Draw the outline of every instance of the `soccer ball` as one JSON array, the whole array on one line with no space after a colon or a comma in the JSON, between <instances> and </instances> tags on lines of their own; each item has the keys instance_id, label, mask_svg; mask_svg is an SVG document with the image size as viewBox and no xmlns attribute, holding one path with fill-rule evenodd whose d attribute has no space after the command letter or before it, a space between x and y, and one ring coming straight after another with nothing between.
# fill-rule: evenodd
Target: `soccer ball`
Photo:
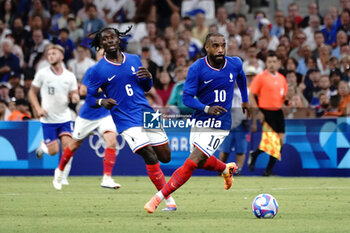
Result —
<instances>
[{"instance_id":1,"label":"soccer ball","mask_svg":"<svg viewBox=\"0 0 350 233\"><path fill-rule=\"evenodd\" d=\"M252 210L254 214L257 218L272 218L277 214L278 210L278 204L276 200L272 195L268 194L259 194L259 195L255 197L252 203Z\"/></svg>"}]
</instances>

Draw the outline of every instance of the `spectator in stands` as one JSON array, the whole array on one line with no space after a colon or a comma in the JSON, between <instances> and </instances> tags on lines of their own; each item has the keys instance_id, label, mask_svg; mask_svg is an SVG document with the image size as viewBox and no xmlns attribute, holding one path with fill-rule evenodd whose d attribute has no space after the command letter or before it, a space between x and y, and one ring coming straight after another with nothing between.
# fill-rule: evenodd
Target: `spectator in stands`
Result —
<instances>
[{"instance_id":1,"label":"spectator in stands","mask_svg":"<svg viewBox=\"0 0 350 233\"><path fill-rule=\"evenodd\" d=\"M58 20L58 25L59 29L67 28L68 26L68 21L69 17L71 17L69 4L66 2L62 2L60 8L61 16Z\"/></svg>"},{"instance_id":2,"label":"spectator in stands","mask_svg":"<svg viewBox=\"0 0 350 233\"><path fill-rule=\"evenodd\" d=\"M316 44L314 38L314 36L315 32L320 30L321 28L320 19L318 15L311 15L310 17L309 24L303 31L305 34L307 39L306 42L310 47L311 50L313 50L316 48Z\"/></svg>"},{"instance_id":3,"label":"spectator in stands","mask_svg":"<svg viewBox=\"0 0 350 233\"><path fill-rule=\"evenodd\" d=\"M33 0L33 4L31 10L30 10L28 15L29 19L29 25L30 23L31 25L35 15L36 15L40 16L43 20L43 29L48 29L50 24L50 19L51 15L50 14L43 6L41 0Z\"/></svg>"},{"instance_id":4,"label":"spectator in stands","mask_svg":"<svg viewBox=\"0 0 350 233\"><path fill-rule=\"evenodd\" d=\"M14 72L19 72L20 70L20 64L19 60L12 52L13 42L9 39L4 39L1 44L1 48L3 52L3 56L0 57L0 81L7 81L12 70Z\"/></svg>"},{"instance_id":5,"label":"spectator in stands","mask_svg":"<svg viewBox=\"0 0 350 233\"><path fill-rule=\"evenodd\" d=\"M13 44L12 49L12 53L19 59L20 67L23 67L24 63L24 56L23 51L21 46L15 43L15 40L12 34L8 34L6 38L11 40ZM0 49L0 54L3 55L1 50Z\"/></svg>"},{"instance_id":6,"label":"spectator in stands","mask_svg":"<svg viewBox=\"0 0 350 233\"><path fill-rule=\"evenodd\" d=\"M340 30L345 32L347 36L348 40L350 36L350 9L343 9L343 10L340 16L340 25L339 25L337 30L340 31Z\"/></svg>"},{"instance_id":7,"label":"spectator in stands","mask_svg":"<svg viewBox=\"0 0 350 233\"><path fill-rule=\"evenodd\" d=\"M83 4L84 4L82 8L78 11L77 16L77 24L80 26L83 22L89 18L89 12L88 14L89 7L92 3L93 5L93 0L83 0ZM105 13L96 8L97 10L97 17L100 18L104 18Z\"/></svg>"},{"instance_id":8,"label":"spectator in stands","mask_svg":"<svg viewBox=\"0 0 350 233\"><path fill-rule=\"evenodd\" d=\"M15 87L20 86L21 78L21 74L19 73L15 73L17 72L12 71L9 76L8 83L10 84L11 88L9 96L12 97L14 96L11 93L11 89L12 91Z\"/></svg>"},{"instance_id":9,"label":"spectator in stands","mask_svg":"<svg viewBox=\"0 0 350 233\"><path fill-rule=\"evenodd\" d=\"M69 17L67 22L68 26L69 34L69 38L77 45L83 40L84 36L84 32L82 28L78 27L77 28L77 23L75 18L73 17Z\"/></svg>"},{"instance_id":10,"label":"spectator in stands","mask_svg":"<svg viewBox=\"0 0 350 233\"><path fill-rule=\"evenodd\" d=\"M295 32L295 38L293 33L293 35L292 42L296 42L295 43L297 47L291 50L289 57L293 57L294 58L298 61L303 58L302 51L302 47L306 41L307 38L306 37L305 33L302 31L300 30Z\"/></svg>"},{"instance_id":11,"label":"spectator in stands","mask_svg":"<svg viewBox=\"0 0 350 233\"><path fill-rule=\"evenodd\" d=\"M312 52L312 56L316 58L320 57L319 56L319 52L318 48L319 49L321 45L325 43L325 39L323 33L320 31L316 31L314 34L314 38L315 46L316 46L314 50Z\"/></svg>"},{"instance_id":12,"label":"spectator in stands","mask_svg":"<svg viewBox=\"0 0 350 233\"><path fill-rule=\"evenodd\" d=\"M339 30L336 35L336 46L332 51L332 56L336 56L340 61L341 58L341 46L348 43L348 37L346 33L344 31L340 30Z\"/></svg>"},{"instance_id":13,"label":"spectator in stands","mask_svg":"<svg viewBox=\"0 0 350 233\"><path fill-rule=\"evenodd\" d=\"M294 71L288 70L286 73L286 75L287 83L290 84L294 85L297 89L297 91L295 91L299 94L302 94L305 88L305 84L301 81L303 80L298 81L297 73Z\"/></svg>"},{"instance_id":14,"label":"spectator in stands","mask_svg":"<svg viewBox=\"0 0 350 233\"><path fill-rule=\"evenodd\" d=\"M330 80L328 75L322 75L319 81L319 85L320 91L321 92L325 94L329 97L331 96L330 84Z\"/></svg>"},{"instance_id":15,"label":"spectator in stands","mask_svg":"<svg viewBox=\"0 0 350 233\"><path fill-rule=\"evenodd\" d=\"M216 24L212 24L210 25L208 30L210 30L207 32L211 33L218 32L218 26Z\"/></svg>"},{"instance_id":16,"label":"spectator in stands","mask_svg":"<svg viewBox=\"0 0 350 233\"><path fill-rule=\"evenodd\" d=\"M303 17L300 15L298 5L295 3L291 3L288 7L288 17L293 20L294 20L294 21L297 25L301 24L302 20L303 22Z\"/></svg>"},{"instance_id":17,"label":"spectator in stands","mask_svg":"<svg viewBox=\"0 0 350 233\"><path fill-rule=\"evenodd\" d=\"M283 35L285 34L284 23L285 22L283 12L281 10L277 10L275 13L275 23L272 27L271 32L270 31L271 36L276 36L278 38Z\"/></svg>"},{"instance_id":18,"label":"spectator in stands","mask_svg":"<svg viewBox=\"0 0 350 233\"><path fill-rule=\"evenodd\" d=\"M286 48L283 44L279 44L277 47L276 51L276 55L279 60L281 64L281 66L279 71L281 74L281 70L284 70L284 67L283 67L287 60L288 56L288 52Z\"/></svg>"},{"instance_id":19,"label":"spectator in stands","mask_svg":"<svg viewBox=\"0 0 350 233\"><path fill-rule=\"evenodd\" d=\"M261 37L257 43L257 47L259 51L257 57L259 59L263 61L266 61L266 58L269 51L268 48L268 41L265 37Z\"/></svg>"},{"instance_id":20,"label":"spectator in stands","mask_svg":"<svg viewBox=\"0 0 350 233\"><path fill-rule=\"evenodd\" d=\"M329 13L327 13L324 17L324 26L321 30L321 31L323 34L325 39L325 43L328 45L332 45L335 44L336 38L336 29L337 29L335 25L334 26L334 21L331 14Z\"/></svg>"},{"instance_id":21,"label":"spectator in stands","mask_svg":"<svg viewBox=\"0 0 350 233\"><path fill-rule=\"evenodd\" d=\"M12 34L15 40L15 44L17 44L23 48L24 44L24 40L28 38L29 36L29 32L26 30L24 28L23 22L21 18L20 17L16 17L14 20L12 28Z\"/></svg>"},{"instance_id":22,"label":"spectator in stands","mask_svg":"<svg viewBox=\"0 0 350 233\"><path fill-rule=\"evenodd\" d=\"M227 51L226 55L229 56L237 56L241 58L241 59L245 56L239 48L239 44L237 40L234 36L230 36L227 41Z\"/></svg>"},{"instance_id":23,"label":"spectator in stands","mask_svg":"<svg viewBox=\"0 0 350 233\"><path fill-rule=\"evenodd\" d=\"M156 90L158 94L162 99L163 104L161 105L164 106L165 106L168 101L169 98L171 93L174 86L174 83L170 75L166 70L162 70L159 74L159 79L160 85Z\"/></svg>"},{"instance_id":24,"label":"spectator in stands","mask_svg":"<svg viewBox=\"0 0 350 233\"><path fill-rule=\"evenodd\" d=\"M74 42L69 38L69 32L67 28L62 28L59 33L59 37L57 41L57 44L61 45L65 50L64 57L64 61L66 64L68 60L73 58L74 56L73 52L75 48Z\"/></svg>"},{"instance_id":25,"label":"spectator in stands","mask_svg":"<svg viewBox=\"0 0 350 233\"><path fill-rule=\"evenodd\" d=\"M227 38L228 34L226 27L227 27L227 23L229 22L228 15L226 8L222 6L222 7L217 8L216 15L217 20L218 32L222 34Z\"/></svg>"},{"instance_id":26,"label":"spectator in stands","mask_svg":"<svg viewBox=\"0 0 350 233\"><path fill-rule=\"evenodd\" d=\"M301 27L304 28L308 27L310 24L311 16L314 15L318 16L320 20L320 24L323 24L323 19L321 15L319 13L318 7L316 2L312 2L308 4L308 13L304 18L302 22L300 24Z\"/></svg>"},{"instance_id":27,"label":"spectator in stands","mask_svg":"<svg viewBox=\"0 0 350 233\"><path fill-rule=\"evenodd\" d=\"M170 25L170 20L169 15L170 15L174 12L180 12L181 8L181 0L169 0L165 1L161 0L155 0L156 11L157 15L157 27L162 31L168 26Z\"/></svg>"},{"instance_id":28,"label":"spectator in stands","mask_svg":"<svg viewBox=\"0 0 350 233\"><path fill-rule=\"evenodd\" d=\"M173 78L174 74L174 71L176 67L176 63L175 65L174 60L172 57L172 55L169 49L165 48L164 48L162 52L163 62L164 60L163 69L166 70Z\"/></svg>"},{"instance_id":29,"label":"spectator in stands","mask_svg":"<svg viewBox=\"0 0 350 233\"><path fill-rule=\"evenodd\" d=\"M226 42L227 41L229 37L235 37L239 45L241 45L242 38L241 37L237 32L236 27L236 25L234 21L230 21L227 23L227 27L228 37L226 38Z\"/></svg>"},{"instance_id":30,"label":"spectator in stands","mask_svg":"<svg viewBox=\"0 0 350 233\"><path fill-rule=\"evenodd\" d=\"M252 27L253 31L253 40L254 44L261 36L262 38L262 34L260 30L261 22L261 20L266 18L266 16L265 12L259 10L255 12L254 17L255 21L255 25L249 25L249 27L248 28ZM248 30L250 30L249 28ZM271 26L272 28L272 25Z\"/></svg>"},{"instance_id":31,"label":"spectator in stands","mask_svg":"<svg viewBox=\"0 0 350 233\"><path fill-rule=\"evenodd\" d=\"M0 121L6 121L11 113L12 112L8 109L7 104L4 100L0 99ZM1 91L1 86L0 89Z\"/></svg>"},{"instance_id":32,"label":"spectator in stands","mask_svg":"<svg viewBox=\"0 0 350 233\"><path fill-rule=\"evenodd\" d=\"M50 31L54 36L58 35L60 27L59 26L59 20L62 16L61 9L61 2L58 0L52 0L51 3L51 24Z\"/></svg>"},{"instance_id":33,"label":"spectator in stands","mask_svg":"<svg viewBox=\"0 0 350 233\"><path fill-rule=\"evenodd\" d=\"M8 29L4 23L3 19L0 18L0 44L2 44L2 42L6 37L6 35L11 33L11 30Z\"/></svg>"},{"instance_id":34,"label":"spectator in stands","mask_svg":"<svg viewBox=\"0 0 350 233\"><path fill-rule=\"evenodd\" d=\"M23 75L24 73L24 81L23 85L25 89L25 90L28 94L28 92L31 86L31 84L34 78L35 72L31 70L24 70Z\"/></svg>"},{"instance_id":35,"label":"spectator in stands","mask_svg":"<svg viewBox=\"0 0 350 233\"><path fill-rule=\"evenodd\" d=\"M154 44L151 44L150 49L150 58L158 67L162 67L164 64L164 60L162 56L163 50L164 49L166 48L166 44L165 39L161 36L157 36L155 39Z\"/></svg>"},{"instance_id":36,"label":"spectator in stands","mask_svg":"<svg viewBox=\"0 0 350 233\"><path fill-rule=\"evenodd\" d=\"M289 55L289 54L291 50L291 46L289 37L285 35L282 35L279 39L280 44L278 45L283 45L285 47L287 55Z\"/></svg>"},{"instance_id":37,"label":"spectator in stands","mask_svg":"<svg viewBox=\"0 0 350 233\"><path fill-rule=\"evenodd\" d=\"M294 33L298 28L298 27L294 20L288 17L285 17L284 20L284 28L285 32L284 35L285 35L290 39L292 39L292 37Z\"/></svg>"},{"instance_id":38,"label":"spectator in stands","mask_svg":"<svg viewBox=\"0 0 350 233\"><path fill-rule=\"evenodd\" d=\"M328 67L329 65L329 70L331 70L335 68L340 68L340 61L335 57L333 56L329 58Z\"/></svg>"},{"instance_id":39,"label":"spectator in stands","mask_svg":"<svg viewBox=\"0 0 350 233\"><path fill-rule=\"evenodd\" d=\"M179 35L179 34L184 28L184 27L181 23L181 18L179 13L177 12L173 12L171 15L170 21L171 23L170 25L173 29L176 34Z\"/></svg>"},{"instance_id":40,"label":"spectator in stands","mask_svg":"<svg viewBox=\"0 0 350 233\"><path fill-rule=\"evenodd\" d=\"M183 88L187 74L187 68L185 67L177 67L174 72L175 73L175 77L176 83L173 88L171 94L169 98L166 106L172 109L176 108L178 110L174 110L172 111L177 111L181 114L187 115L192 114L194 110L190 108L183 104L182 95L183 97Z\"/></svg>"},{"instance_id":41,"label":"spectator in stands","mask_svg":"<svg viewBox=\"0 0 350 233\"><path fill-rule=\"evenodd\" d=\"M4 24L5 24L7 28L10 28L12 26L14 18L15 18L16 14L16 4L14 0L5 0L1 2L0 9L0 14Z\"/></svg>"},{"instance_id":42,"label":"spectator in stands","mask_svg":"<svg viewBox=\"0 0 350 233\"><path fill-rule=\"evenodd\" d=\"M32 38L34 42L34 43L31 47L27 48L28 52L24 54L24 59L25 63L24 65L26 68L35 69L36 63L40 60L44 53L45 49L45 48L50 42L46 39L44 39L43 33L41 29L37 29L33 30Z\"/></svg>"},{"instance_id":43,"label":"spectator in stands","mask_svg":"<svg viewBox=\"0 0 350 233\"><path fill-rule=\"evenodd\" d=\"M197 13L195 20L196 27L195 25L192 30L192 36L200 41L201 41L202 44L204 44L206 36L208 33L209 29L206 24L205 19L205 15L202 13Z\"/></svg>"},{"instance_id":44,"label":"spectator in stands","mask_svg":"<svg viewBox=\"0 0 350 233\"><path fill-rule=\"evenodd\" d=\"M11 87L10 86L7 82L0 82L0 99L6 102L7 103L9 103L10 102L9 91Z\"/></svg>"},{"instance_id":45,"label":"spectator in stands","mask_svg":"<svg viewBox=\"0 0 350 233\"><path fill-rule=\"evenodd\" d=\"M136 23L145 22L156 22L157 20L156 6L154 4L154 0L142 0L138 1L135 1L136 10L134 18L131 20Z\"/></svg>"},{"instance_id":46,"label":"spectator in stands","mask_svg":"<svg viewBox=\"0 0 350 233\"><path fill-rule=\"evenodd\" d=\"M240 14L240 15L237 16L236 21L237 30L238 34L242 36L242 42L243 40L243 35L246 34L247 28L247 19L245 15Z\"/></svg>"},{"instance_id":47,"label":"spectator in stands","mask_svg":"<svg viewBox=\"0 0 350 233\"><path fill-rule=\"evenodd\" d=\"M321 73L321 75L329 75L330 70L329 66L329 62L331 55L331 47L327 45L323 44L319 47L318 52L319 50L319 56L317 59L317 66Z\"/></svg>"},{"instance_id":48,"label":"spectator in stands","mask_svg":"<svg viewBox=\"0 0 350 233\"><path fill-rule=\"evenodd\" d=\"M317 99L319 91L320 91L319 85L319 81L321 77L321 75L320 71L316 68L308 71L305 77L304 83L306 87L305 88L303 92L304 97L305 97L312 107L314 107L318 105L318 99Z\"/></svg>"},{"instance_id":49,"label":"spectator in stands","mask_svg":"<svg viewBox=\"0 0 350 233\"><path fill-rule=\"evenodd\" d=\"M262 35L263 38L264 36L267 40L268 44L268 50L276 51L277 47L279 43L279 41L277 37L275 36L270 36L270 31L272 26L269 20L265 18L263 19L261 19L259 24L259 28Z\"/></svg>"},{"instance_id":50,"label":"spectator in stands","mask_svg":"<svg viewBox=\"0 0 350 233\"><path fill-rule=\"evenodd\" d=\"M330 102L330 98L326 93L322 92L321 91L318 97L319 101L319 105L315 107L315 113L316 117L320 117L324 116L325 113L329 111Z\"/></svg>"},{"instance_id":51,"label":"spectator in stands","mask_svg":"<svg viewBox=\"0 0 350 233\"><path fill-rule=\"evenodd\" d=\"M15 110L12 111L7 120L10 121L22 121L31 119L31 114L29 110L29 105L28 101L22 98L23 99L16 99L15 104Z\"/></svg>"},{"instance_id":52,"label":"spectator in stands","mask_svg":"<svg viewBox=\"0 0 350 233\"><path fill-rule=\"evenodd\" d=\"M309 45L305 42L304 43L301 47L301 52L302 58L298 60L297 72L303 75L305 75L307 73L308 69L307 62L308 60L311 56L311 50Z\"/></svg>"},{"instance_id":53,"label":"spectator in stands","mask_svg":"<svg viewBox=\"0 0 350 233\"><path fill-rule=\"evenodd\" d=\"M78 45L76 49L76 54L77 54L76 58L74 58L68 61L68 69L72 71L75 75L77 79L78 83L81 83L87 69L96 63L94 60L89 57L88 56L88 49L85 47L81 45Z\"/></svg>"},{"instance_id":54,"label":"spectator in stands","mask_svg":"<svg viewBox=\"0 0 350 233\"><path fill-rule=\"evenodd\" d=\"M341 71L344 72L350 68L350 56L348 55L343 55L340 61L341 68L340 66ZM340 67L333 67L335 68L339 68Z\"/></svg>"},{"instance_id":55,"label":"spectator in stands","mask_svg":"<svg viewBox=\"0 0 350 233\"><path fill-rule=\"evenodd\" d=\"M252 45L253 44L251 35L247 34L243 34L242 37L242 41L240 49L242 50L243 57L242 58L243 60L246 59L248 51L248 50Z\"/></svg>"},{"instance_id":56,"label":"spectator in stands","mask_svg":"<svg viewBox=\"0 0 350 233\"><path fill-rule=\"evenodd\" d=\"M172 28L173 27L168 26L170 27L166 27L164 33L164 37L168 45L169 45L169 41L172 40L177 39L177 36Z\"/></svg>"},{"instance_id":57,"label":"spectator in stands","mask_svg":"<svg viewBox=\"0 0 350 233\"><path fill-rule=\"evenodd\" d=\"M342 74L340 70L341 69L335 68L337 69L332 69L329 76L331 85L330 88L331 92L331 96L334 96L338 94L338 86L340 82L342 79Z\"/></svg>"},{"instance_id":58,"label":"spectator in stands","mask_svg":"<svg viewBox=\"0 0 350 233\"><path fill-rule=\"evenodd\" d=\"M105 25L105 21L102 18L98 17L98 12L96 7L94 4L90 4L87 6L87 10L88 18L83 22L84 36L86 37L91 33L96 31L103 27Z\"/></svg>"},{"instance_id":59,"label":"spectator in stands","mask_svg":"<svg viewBox=\"0 0 350 233\"><path fill-rule=\"evenodd\" d=\"M20 86L18 86L14 88L13 87L13 92L14 96L13 96L16 100L19 99L26 99L27 97L27 93L25 91L24 87L19 85ZM10 91L11 93L11 90Z\"/></svg>"},{"instance_id":60,"label":"spectator in stands","mask_svg":"<svg viewBox=\"0 0 350 233\"><path fill-rule=\"evenodd\" d=\"M340 97L340 101L337 111L329 112L327 112L323 115L328 116L343 116L347 115L347 108L349 108L350 106L350 92L348 83L344 81L340 81L338 87L338 94Z\"/></svg>"},{"instance_id":61,"label":"spectator in stands","mask_svg":"<svg viewBox=\"0 0 350 233\"><path fill-rule=\"evenodd\" d=\"M192 37L192 33L191 30L185 29L181 32L182 41L181 39L181 45L187 46L186 47L188 51L190 61L191 60L196 60L199 56L199 54L203 46L200 41Z\"/></svg>"},{"instance_id":62,"label":"spectator in stands","mask_svg":"<svg viewBox=\"0 0 350 233\"><path fill-rule=\"evenodd\" d=\"M263 61L257 58L257 50L256 46L252 45L247 51L247 54L246 59L243 63L243 70L244 70L249 66L253 66L256 70L257 73L259 73L263 71L265 66Z\"/></svg>"}]
</instances>

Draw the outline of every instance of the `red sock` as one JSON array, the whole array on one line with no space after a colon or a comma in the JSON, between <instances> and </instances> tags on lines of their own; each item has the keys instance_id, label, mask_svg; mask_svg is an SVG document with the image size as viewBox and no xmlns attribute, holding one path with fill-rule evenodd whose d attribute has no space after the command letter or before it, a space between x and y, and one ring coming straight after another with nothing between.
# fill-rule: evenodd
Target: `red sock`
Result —
<instances>
[{"instance_id":1,"label":"red sock","mask_svg":"<svg viewBox=\"0 0 350 233\"><path fill-rule=\"evenodd\" d=\"M198 166L195 162L189 159L186 159L185 163L179 168L174 172L168 183L165 184L161 191L164 196L164 197L168 197L169 195L175 191L185 183L192 175L194 171Z\"/></svg>"},{"instance_id":2,"label":"red sock","mask_svg":"<svg viewBox=\"0 0 350 233\"><path fill-rule=\"evenodd\" d=\"M221 173L226 169L226 164L219 160L214 156L212 155L211 157L207 159L206 163L204 164L203 169L211 171L217 171Z\"/></svg>"},{"instance_id":3,"label":"red sock","mask_svg":"<svg viewBox=\"0 0 350 233\"><path fill-rule=\"evenodd\" d=\"M74 155L74 151L73 153L69 148L69 146L67 146L64 150L64 151L61 158L58 168L62 171L63 171L66 165L69 162L70 158Z\"/></svg>"},{"instance_id":4,"label":"red sock","mask_svg":"<svg viewBox=\"0 0 350 233\"><path fill-rule=\"evenodd\" d=\"M160 170L160 165L158 161L156 164L152 165L146 165L147 172L149 177L157 189L157 190L161 190L164 185L166 182L164 175L161 169Z\"/></svg>"},{"instance_id":5,"label":"red sock","mask_svg":"<svg viewBox=\"0 0 350 233\"><path fill-rule=\"evenodd\" d=\"M105 153L104 159L103 162L103 170L104 168L103 174L106 175L111 176L113 168L115 163L116 157L116 149L106 148Z\"/></svg>"}]
</instances>

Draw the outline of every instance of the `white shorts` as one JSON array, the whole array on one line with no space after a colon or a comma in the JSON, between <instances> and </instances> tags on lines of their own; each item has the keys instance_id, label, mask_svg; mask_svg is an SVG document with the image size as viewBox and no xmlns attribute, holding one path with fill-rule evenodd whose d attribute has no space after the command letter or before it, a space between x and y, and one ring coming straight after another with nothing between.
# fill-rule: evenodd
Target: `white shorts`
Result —
<instances>
[{"instance_id":1,"label":"white shorts","mask_svg":"<svg viewBox=\"0 0 350 233\"><path fill-rule=\"evenodd\" d=\"M103 135L106 131L116 132L116 127L111 116L109 114L108 116L95 120L89 120L82 118L78 116L75 121L75 124L73 133L72 138L79 141L84 139L86 137L96 129L100 135Z\"/></svg>"},{"instance_id":2,"label":"white shorts","mask_svg":"<svg viewBox=\"0 0 350 233\"><path fill-rule=\"evenodd\" d=\"M129 146L134 153L138 150L149 145L154 146L159 146L168 143L168 138L163 128L157 129L146 129L140 126L138 127L132 127L125 130L120 134L127 142Z\"/></svg>"},{"instance_id":3,"label":"white shorts","mask_svg":"<svg viewBox=\"0 0 350 233\"><path fill-rule=\"evenodd\" d=\"M191 128L190 137L190 151L192 152L194 149L194 147L198 148L200 151L209 157L214 154L229 133L231 131L227 130L218 129L210 128L212 129L204 128L193 127Z\"/></svg>"}]
</instances>

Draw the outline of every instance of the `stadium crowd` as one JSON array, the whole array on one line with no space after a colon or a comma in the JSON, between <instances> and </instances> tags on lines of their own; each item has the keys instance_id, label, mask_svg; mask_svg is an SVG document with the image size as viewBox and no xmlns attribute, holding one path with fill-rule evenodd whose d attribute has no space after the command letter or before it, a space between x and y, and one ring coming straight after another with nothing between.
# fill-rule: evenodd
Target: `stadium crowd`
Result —
<instances>
[{"instance_id":1,"label":"stadium crowd","mask_svg":"<svg viewBox=\"0 0 350 233\"><path fill-rule=\"evenodd\" d=\"M288 90L284 105L285 118L327 117L350 116L350 92L349 86L350 68L350 0L340 0L340 9L331 6L326 13L321 14L316 3L312 1L308 6L308 15L304 17L300 15L297 3L291 3L288 7L286 15L283 10L277 10L273 16L268 17L265 12L250 10L254 15L255 22L249 24L246 15L248 6L244 0L229 1L197 0L73 0L1 0L0 8L0 120L22 120L39 118L28 102L27 93L36 72L40 69L49 65L46 59L46 49L49 44L58 44L65 48L64 61L66 67L74 73L80 84L87 69L96 63L96 52L89 47L90 34L107 25L123 30L132 25L132 29L124 42L125 51L140 55L143 64L153 74L154 86L146 95L152 107L169 107L173 113L189 114L193 111L182 103L182 91L188 68L196 59L205 55L203 45L206 35L210 32L219 32L225 36L227 45L227 56L239 56L243 61L243 68L248 78L252 79L264 70L266 55L270 50L275 51L280 61L279 72L287 78ZM70 105L73 115L79 110L80 103Z\"/></svg>"}]
</instances>

